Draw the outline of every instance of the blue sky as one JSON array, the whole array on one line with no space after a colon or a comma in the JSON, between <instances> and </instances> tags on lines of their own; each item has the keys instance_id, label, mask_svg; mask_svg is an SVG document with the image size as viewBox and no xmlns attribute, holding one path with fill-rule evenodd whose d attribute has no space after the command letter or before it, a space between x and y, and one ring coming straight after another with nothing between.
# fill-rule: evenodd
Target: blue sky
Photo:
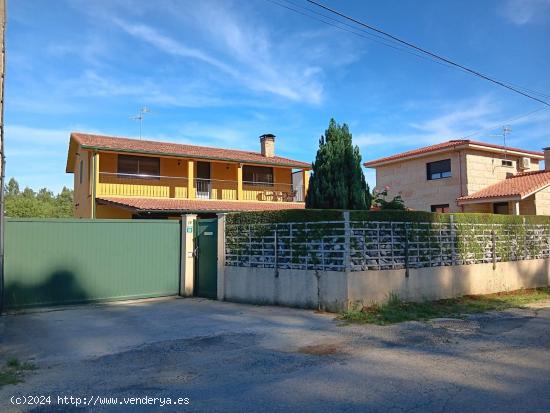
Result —
<instances>
[{"instance_id":1,"label":"blue sky","mask_svg":"<svg viewBox=\"0 0 550 413\"><path fill-rule=\"evenodd\" d=\"M5 106L7 163L7 177L15 176L22 186L60 188L64 185L72 186L72 176L64 173L69 132L75 130L136 137L140 126L129 118L144 104L152 110L144 122L144 138L213 146L259 150L258 135L268 132L277 134L276 153L305 161L313 161L319 138L331 117L348 124L365 160L490 129L472 138L501 144L498 127L503 121L542 107L537 103L460 72L394 50L285 9L266 0L234 1L29 0L8 1L7 68ZM391 0L379 2L325 0L327 4L424 47L498 78L550 95L550 0L420 1ZM550 109L512 123L509 144L535 150L550 145ZM366 169L367 179L374 185L374 174ZM290 0L305 7L303 0Z\"/></svg>"}]
</instances>

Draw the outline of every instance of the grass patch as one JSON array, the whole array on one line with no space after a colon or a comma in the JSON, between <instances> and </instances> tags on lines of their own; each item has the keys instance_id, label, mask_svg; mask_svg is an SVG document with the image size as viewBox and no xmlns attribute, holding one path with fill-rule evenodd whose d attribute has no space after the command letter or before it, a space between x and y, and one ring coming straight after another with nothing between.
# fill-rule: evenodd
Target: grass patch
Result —
<instances>
[{"instance_id":1,"label":"grass patch","mask_svg":"<svg viewBox=\"0 0 550 413\"><path fill-rule=\"evenodd\" d=\"M4 367L0 369L0 388L6 385L13 384L17 384L23 381L24 372L35 370L38 368L34 364L27 362L21 362L16 358L9 358Z\"/></svg>"},{"instance_id":2,"label":"grass patch","mask_svg":"<svg viewBox=\"0 0 550 413\"><path fill-rule=\"evenodd\" d=\"M425 320L442 317L460 317L461 315L496 310L502 310L515 307L522 307L526 304L550 300L550 287L529 289L486 295L473 295L434 301L416 302L403 302L397 295L392 295L386 304L375 304L346 311L341 314L340 319L349 322L366 323L383 325L416 320Z\"/></svg>"}]
</instances>

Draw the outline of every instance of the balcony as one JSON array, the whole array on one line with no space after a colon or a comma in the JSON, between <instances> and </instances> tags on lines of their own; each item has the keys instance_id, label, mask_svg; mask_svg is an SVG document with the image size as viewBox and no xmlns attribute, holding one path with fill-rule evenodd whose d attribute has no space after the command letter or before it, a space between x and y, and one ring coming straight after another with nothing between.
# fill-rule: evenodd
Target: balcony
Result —
<instances>
[{"instance_id":1,"label":"balcony","mask_svg":"<svg viewBox=\"0 0 550 413\"><path fill-rule=\"evenodd\" d=\"M236 200L266 202L304 202L303 187L295 187L291 184L281 183L251 182L243 181L239 192L239 182L231 180L209 179L196 178L191 181L185 177L125 174L106 172L100 172L95 196L145 197L150 198L201 199L224 200Z\"/></svg>"}]
</instances>

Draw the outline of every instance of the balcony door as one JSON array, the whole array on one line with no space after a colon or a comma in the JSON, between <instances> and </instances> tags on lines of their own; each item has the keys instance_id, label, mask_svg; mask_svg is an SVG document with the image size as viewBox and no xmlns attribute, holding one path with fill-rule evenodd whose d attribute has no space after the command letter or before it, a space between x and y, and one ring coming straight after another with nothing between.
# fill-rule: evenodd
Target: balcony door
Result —
<instances>
[{"instance_id":1,"label":"balcony door","mask_svg":"<svg viewBox=\"0 0 550 413\"><path fill-rule=\"evenodd\" d=\"M197 169L196 190L196 194L197 198L206 199L210 199L211 187L211 170L209 162L197 162Z\"/></svg>"}]
</instances>

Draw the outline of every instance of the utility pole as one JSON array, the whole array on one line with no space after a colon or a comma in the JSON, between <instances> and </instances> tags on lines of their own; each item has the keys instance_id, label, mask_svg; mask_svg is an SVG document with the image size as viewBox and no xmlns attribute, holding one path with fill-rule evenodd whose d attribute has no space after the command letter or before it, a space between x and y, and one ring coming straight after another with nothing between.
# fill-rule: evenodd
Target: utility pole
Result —
<instances>
[{"instance_id":1,"label":"utility pole","mask_svg":"<svg viewBox=\"0 0 550 413\"><path fill-rule=\"evenodd\" d=\"M4 235L5 231L4 218L5 205L4 200L5 170L4 131L4 91L5 69L5 38L6 16L6 0L0 0L0 315L4 307Z\"/></svg>"}]
</instances>

